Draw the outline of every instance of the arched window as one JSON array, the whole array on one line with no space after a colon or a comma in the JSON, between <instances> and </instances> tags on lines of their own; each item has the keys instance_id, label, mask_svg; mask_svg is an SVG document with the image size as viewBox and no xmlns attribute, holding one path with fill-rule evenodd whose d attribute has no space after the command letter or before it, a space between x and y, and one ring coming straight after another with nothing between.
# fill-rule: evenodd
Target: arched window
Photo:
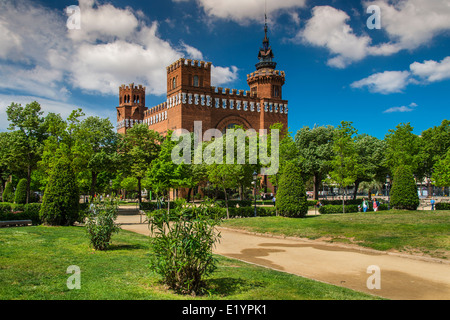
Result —
<instances>
[{"instance_id":1,"label":"arched window","mask_svg":"<svg viewBox=\"0 0 450 320\"><path fill-rule=\"evenodd\" d=\"M196 74L193 78L193 83L194 87L199 87L199 78Z\"/></svg>"},{"instance_id":2,"label":"arched window","mask_svg":"<svg viewBox=\"0 0 450 320\"><path fill-rule=\"evenodd\" d=\"M173 84L172 89L175 89L176 87L176 79L174 76L173 80Z\"/></svg>"}]
</instances>

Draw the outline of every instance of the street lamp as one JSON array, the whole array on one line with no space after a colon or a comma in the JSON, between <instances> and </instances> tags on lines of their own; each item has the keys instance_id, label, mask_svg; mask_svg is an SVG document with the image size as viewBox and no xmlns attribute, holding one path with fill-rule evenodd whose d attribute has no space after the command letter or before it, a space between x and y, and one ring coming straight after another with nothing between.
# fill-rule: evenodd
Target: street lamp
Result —
<instances>
[{"instance_id":1,"label":"street lamp","mask_svg":"<svg viewBox=\"0 0 450 320\"><path fill-rule=\"evenodd\" d=\"M388 210L390 210L390 184L391 182L390 177L388 174L386 177L386 188L388 199Z\"/></svg>"},{"instance_id":2,"label":"street lamp","mask_svg":"<svg viewBox=\"0 0 450 320\"><path fill-rule=\"evenodd\" d=\"M254 217L258 216L257 215L256 202L256 186L257 176L257 172L255 171L254 170L253 175L254 192Z\"/></svg>"}]
</instances>

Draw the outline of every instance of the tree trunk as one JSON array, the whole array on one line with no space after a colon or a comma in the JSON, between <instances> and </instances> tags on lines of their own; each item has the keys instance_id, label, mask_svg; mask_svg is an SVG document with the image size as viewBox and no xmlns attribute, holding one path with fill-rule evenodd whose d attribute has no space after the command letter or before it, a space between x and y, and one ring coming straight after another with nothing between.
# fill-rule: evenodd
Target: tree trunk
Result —
<instances>
[{"instance_id":1,"label":"tree trunk","mask_svg":"<svg viewBox=\"0 0 450 320\"><path fill-rule=\"evenodd\" d=\"M188 190L187 198L187 202L190 202L191 196L191 192L193 189L191 186Z\"/></svg>"},{"instance_id":2,"label":"tree trunk","mask_svg":"<svg viewBox=\"0 0 450 320\"><path fill-rule=\"evenodd\" d=\"M31 179L31 174L32 172L31 167L29 164L27 167L27 178L26 195L26 204L28 204L29 203L31 190L30 191Z\"/></svg>"},{"instance_id":3,"label":"tree trunk","mask_svg":"<svg viewBox=\"0 0 450 320\"><path fill-rule=\"evenodd\" d=\"M319 198L319 193L318 195L320 184L320 175L318 174L314 174L313 189L313 194L314 200L318 200Z\"/></svg>"},{"instance_id":4,"label":"tree trunk","mask_svg":"<svg viewBox=\"0 0 450 320\"><path fill-rule=\"evenodd\" d=\"M138 200L139 208L140 208L142 200L141 191L141 178L137 178L138 182Z\"/></svg>"},{"instance_id":5,"label":"tree trunk","mask_svg":"<svg viewBox=\"0 0 450 320\"><path fill-rule=\"evenodd\" d=\"M229 213L228 202L228 198L225 186L224 189L223 187L225 195L226 211L227 215L227 219L229 219Z\"/></svg>"},{"instance_id":6,"label":"tree trunk","mask_svg":"<svg viewBox=\"0 0 450 320\"><path fill-rule=\"evenodd\" d=\"M343 212L345 215L345 189L343 189L342 206L343 204Z\"/></svg>"},{"instance_id":7,"label":"tree trunk","mask_svg":"<svg viewBox=\"0 0 450 320\"><path fill-rule=\"evenodd\" d=\"M91 176L91 181L90 194L90 198L93 199L95 195L96 189L97 178L98 174L96 172L92 171Z\"/></svg>"},{"instance_id":8,"label":"tree trunk","mask_svg":"<svg viewBox=\"0 0 450 320\"><path fill-rule=\"evenodd\" d=\"M357 196L357 194L360 182L361 181L357 180L355 182L355 187L353 196L353 200L356 200Z\"/></svg>"}]
</instances>

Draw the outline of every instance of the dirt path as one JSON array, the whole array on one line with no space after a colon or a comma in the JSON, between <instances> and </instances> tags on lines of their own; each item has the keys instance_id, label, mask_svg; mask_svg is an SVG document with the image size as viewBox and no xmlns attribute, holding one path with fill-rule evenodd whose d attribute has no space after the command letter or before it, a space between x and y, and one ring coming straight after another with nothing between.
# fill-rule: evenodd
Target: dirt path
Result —
<instances>
[{"instance_id":1,"label":"dirt path","mask_svg":"<svg viewBox=\"0 0 450 320\"><path fill-rule=\"evenodd\" d=\"M420 300L430 299L443 300L450 300L450 263L446 261L383 252L361 248L300 239L275 237L260 235L224 228L219 228L221 233L221 240L213 252L218 254L312 279L391 299ZM133 231L149 236L148 224L140 224L140 216L119 216L118 222L122 224L122 229ZM375 266L379 268L380 289L369 289L366 282L375 283L372 279L376 276L372 271L368 273L369 266Z\"/></svg>"}]
</instances>

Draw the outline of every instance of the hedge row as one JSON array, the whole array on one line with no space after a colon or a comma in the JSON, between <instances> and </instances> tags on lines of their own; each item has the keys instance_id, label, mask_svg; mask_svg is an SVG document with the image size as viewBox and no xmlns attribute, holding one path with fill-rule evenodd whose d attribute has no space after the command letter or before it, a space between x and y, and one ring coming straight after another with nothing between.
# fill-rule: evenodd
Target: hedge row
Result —
<instances>
[{"instance_id":1,"label":"hedge row","mask_svg":"<svg viewBox=\"0 0 450 320\"><path fill-rule=\"evenodd\" d=\"M435 208L437 210L450 210L450 203L436 203Z\"/></svg>"},{"instance_id":2,"label":"hedge row","mask_svg":"<svg viewBox=\"0 0 450 320\"><path fill-rule=\"evenodd\" d=\"M254 207L229 207L229 214L230 218L247 217L254 217ZM261 217L268 216L275 216L276 212L274 207L257 207L257 216ZM216 207L212 208L211 214L217 214L221 218L226 218L226 208ZM165 209L159 209L155 210L144 210L147 215L152 214L157 214L159 210L165 212ZM170 213L175 215L177 209L170 209ZM184 213L189 213L189 210Z\"/></svg>"},{"instance_id":3,"label":"hedge row","mask_svg":"<svg viewBox=\"0 0 450 320\"><path fill-rule=\"evenodd\" d=\"M322 214L327 214L342 213L343 211L342 204L340 205L326 205L319 208L319 213ZM345 212L347 213L351 213L358 212L358 205L350 204L349 205L345 205ZM380 204L378 210L381 211L388 210L388 205L386 204ZM368 212L373 212L373 207L371 203L367 211Z\"/></svg>"},{"instance_id":4,"label":"hedge row","mask_svg":"<svg viewBox=\"0 0 450 320\"><path fill-rule=\"evenodd\" d=\"M41 224L42 222L39 214L41 207L41 203L20 204L8 203L2 202L4 203L0 203L0 221L15 220L32 220L33 225ZM83 220L84 214L85 208L86 210L89 204L80 204L80 212L78 221Z\"/></svg>"}]
</instances>

